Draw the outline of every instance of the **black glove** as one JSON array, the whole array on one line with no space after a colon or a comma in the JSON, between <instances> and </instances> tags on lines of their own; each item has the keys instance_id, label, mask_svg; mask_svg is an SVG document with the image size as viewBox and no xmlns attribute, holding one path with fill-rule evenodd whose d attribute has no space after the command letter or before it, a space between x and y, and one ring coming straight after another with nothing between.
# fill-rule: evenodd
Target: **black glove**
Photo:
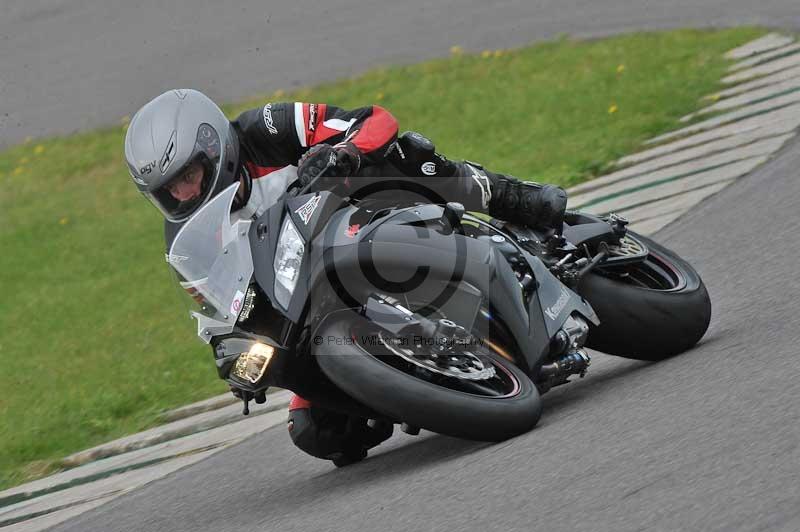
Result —
<instances>
[{"instance_id":1,"label":"black glove","mask_svg":"<svg viewBox=\"0 0 800 532\"><path fill-rule=\"evenodd\" d=\"M300 159L298 163L298 178L304 187L319 175L334 177L347 177L356 173L360 166L360 153L356 146L348 142L333 146L326 144L319 144L311 147Z\"/></svg>"}]
</instances>

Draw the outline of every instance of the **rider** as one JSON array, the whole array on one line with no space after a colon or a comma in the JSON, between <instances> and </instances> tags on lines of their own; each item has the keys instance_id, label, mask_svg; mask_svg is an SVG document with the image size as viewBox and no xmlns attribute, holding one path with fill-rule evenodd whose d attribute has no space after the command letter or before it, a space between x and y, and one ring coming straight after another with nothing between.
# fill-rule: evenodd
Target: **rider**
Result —
<instances>
[{"instance_id":1,"label":"rider","mask_svg":"<svg viewBox=\"0 0 800 532\"><path fill-rule=\"evenodd\" d=\"M240 187L233 208L238 217L255 218L264 211L263 199L272 183L299 180L304 186L328 168L347 183L347 178L359 176L403 176L416 179L448 201L461 202L467 210L480 211L509 222L560 231L566 206L566 193L559 187L521 181L511 176L488 171L476 163L452 161L438 154L430 141L416 133L407 133L397 139L398 125L392 114L377 105L348 111L331 105L308 103L271 103L246 111L230 122L218 106L200 91L186 89L167 91L143 106L130 121L125 140L125 154L130 173L139 191L158 208L165 219L167 247L183 222L217 194L238 180ZM366 420L336 415L295 396L290 405L289 430L294 443L312 455L342 463L363 458L367 449L391 436L391 426L367 426Z\"/></svg>"}]
</instances>

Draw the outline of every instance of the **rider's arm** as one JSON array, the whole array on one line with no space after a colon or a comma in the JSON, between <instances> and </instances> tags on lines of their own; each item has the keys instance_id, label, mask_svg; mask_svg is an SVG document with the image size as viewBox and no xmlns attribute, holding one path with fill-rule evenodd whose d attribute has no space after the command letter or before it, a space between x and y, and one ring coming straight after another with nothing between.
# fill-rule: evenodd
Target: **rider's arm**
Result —
<instances>
[{"instance_id":1,"label":"rider's arm","mask_svg":"<svg viewBox=\"0 0 800 532\"><path fill-rule=\"evenodd\" d=\"M336 144L348 142L357 148L364 162L375 164L383 161L386 151L396 138L398 128L396 119L386 110L378 106L361 107L349 111L332 105L296 102L292 103L272 103L243 113L233 122L245 144L252 148L252 156L258 164L296 164L300 157L312 146L319 144Z\"/></svg>"},{"instance_id":2,"label":"rider's arm","mask_svg":"<svg viewBox=\"0 0 800 532\"><path fill-rule=\"evenodd\" d=\"M387 149L397 139L398 125L396 119L386 110L379 106L362 107L349 111L331 105L321 104L295 103L295 116L298 138L305 148L322 143L335 145L342 142L352 143L359 151L364 162L375 164L383 162Z\"/></svg>"}]
</instances>

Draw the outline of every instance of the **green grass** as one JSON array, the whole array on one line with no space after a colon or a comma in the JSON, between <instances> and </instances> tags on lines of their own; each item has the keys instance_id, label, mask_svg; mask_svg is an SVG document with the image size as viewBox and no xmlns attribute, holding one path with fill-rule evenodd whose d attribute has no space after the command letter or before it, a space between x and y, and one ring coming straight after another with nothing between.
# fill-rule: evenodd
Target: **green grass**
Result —
<instances>
[{"instance_id":1,"label":"green grass","mask_svg":"<svg viewBox=\"0 0 800 532\"><path fill-rule=\"evenodd\" d=\"M71 137L29 142L0 153L0 246L3 251L0 266L0 418L0 489L52 471L64 455L155 424L161 410L224 392L226 386L216 378L209 350L194 338L194 322L187 319L164 263L160 215L134 191L123 162L124 125ZM644 139L674 127L677 118L697 108L699 97L714 91L725 67L722 53L762 34L763 30L750 28L720 31L682 31L654 34L636 34L584 43L565 39L518 50L469 55L456 50L450 58L409 66L380 68L357 78L285 94L275 94L225 108L232 115L270 99L330 102L346 107L378 103L393 111L404 129L417 129L435 140L443 154L483 162L488 168L530 178L570 185L598 174L613 160L634 150Z\"/></svg>"}]
</instances>

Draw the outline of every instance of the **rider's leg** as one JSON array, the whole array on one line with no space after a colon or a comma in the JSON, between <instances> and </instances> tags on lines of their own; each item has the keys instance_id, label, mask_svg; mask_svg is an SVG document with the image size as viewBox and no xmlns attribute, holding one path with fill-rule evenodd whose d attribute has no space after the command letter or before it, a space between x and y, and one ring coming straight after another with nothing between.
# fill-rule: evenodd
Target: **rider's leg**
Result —
<instances>
[{"instance_id":1,"label":"rider's leg","mask_svg":"<svg viewBox=\"0 0 800 532\"><path fill-rule=\"evenodd\" d=\"M522 181L512 176L488 171L473 163L465 162L453 162L457 175L468 180L459 183L463 194L474 203L480 192L482 211L492 216L508 222L540 228L553 229L560 233L562 229L567 202L566 192L559 186Z\"/></svg>"},{"instance_id":2,"label":"rider's leg","mask_svg":"<svg viewBox=\"0 0 800 532\"><path fill-rule=\"evenodd\" d=\"M393 431L392 423L377 423L372 427L368 426L366 419L334 412L312 404L296 394L290 401L287 427L291 438L295 445L305 452L318 458L333 460L336 465L340 466L359 461L367 456L367 450L379 444L389 438Z\"/></svg>"},{"instance_id":3,"label":"rider's leg","mask_svg":"<svg viewBox=\"0 0 800 532\"><path fill-rule=\"evenodd\" d=\"M512 176L488 171L476 163L451 161L436 152L434 146L427 138L410 131L399 138L394 149L387 158L406 175L419 177L424 184L450 201L462 202L467 210L480 211L509 222L561 231L567 200L566 192L559 186L522 181Z\"/></svg>"}]
</instances>

